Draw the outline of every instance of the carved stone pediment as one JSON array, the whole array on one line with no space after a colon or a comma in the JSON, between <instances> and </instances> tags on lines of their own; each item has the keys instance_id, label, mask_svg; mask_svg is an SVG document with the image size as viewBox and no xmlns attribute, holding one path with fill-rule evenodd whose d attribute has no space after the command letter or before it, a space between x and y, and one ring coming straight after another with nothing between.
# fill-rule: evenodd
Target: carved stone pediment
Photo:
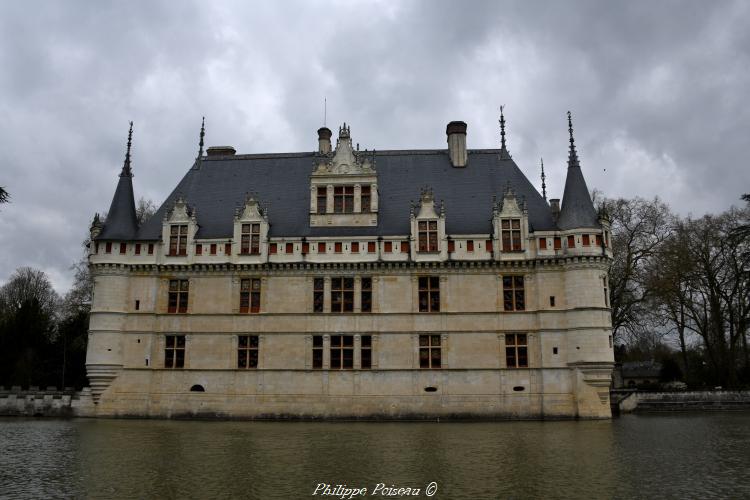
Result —
<instances>
[{"instance_id":1,"label":"carved stone pediment","mask_svg":"<svg viewBox=\"0 0 750 500\"><path fill-rule=\"evenodd\" d=\"M354 149L350 133L350 127L345 123L339 129L339 134L335 151L332 155L323 155L316 162L313 172L313 176L320 175L373 175L375 171L374 151L359 152Z\"/></svg>"},{"instance_id":2,"label":"carved stone pediment","mask_svg":"<svg viewBox=\"0 0 750 500\"><path fill-rule=\"evenodd\" d=\"M433 192L431 188L422 188L420 196L420 202L416 204L412 207L412 214L418 219L435 219L444 216L444 208L441 204L440 212L439 214L436 206Z\"/></svg>"},{"instance_id":3,"label":"carved stone pediment","mask_svg":"<svg viewBox=\"0 0 750 500\"><path fill-rule=\"evenodd\" d=\"M182 196L178 196L170 210L165 215L164 221L171 223L184 222L186 223L191 222L195 222L195 211L188 206L185 200Z\"/></svg>"},{"instance_id":4,"label":"carved stone pediment","mask_svg":"<svg viewBox=\"0 0 750 500\"><path fill-rule=\"evenodd\" d=\"M247 195L243 206L235 210L235 221L266 221L266 211L254 197L250 195Z\"/></svg>"},{"instance_id":5,"label":"carved stone pediment","mask_svg":"<svg viewBox=\"0 0 750 500\"><path fill-rule=\"evenodd\" d=\"M525 199L519 200L512 188L508 185L505 190L501 200L494 204L493 209L493 214L496 216L500 215L505 216L515 216L520 217L526 214L527 210Z\"/></svg>"}]
</instances>

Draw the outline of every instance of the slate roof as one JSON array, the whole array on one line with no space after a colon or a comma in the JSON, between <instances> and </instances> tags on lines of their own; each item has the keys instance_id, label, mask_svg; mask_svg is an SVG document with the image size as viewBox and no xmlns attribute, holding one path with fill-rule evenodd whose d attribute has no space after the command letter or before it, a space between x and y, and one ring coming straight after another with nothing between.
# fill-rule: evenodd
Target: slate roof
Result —
<instances>
[{"instance_id":1,"label":"slate roof","mask_svg":"<svg viewBox=\"0 0 750 500\"><path fill-rule=\"evenodd\" d=\"M123 167L123 172L120 176L116 190L102 230L95 240L132 240L138 229L132 182L132 175L127 164L127 170Z\"/></svg>"},{"instance_id":2,"label":"slate roof","mask_svg":"<svg viewBox=\"0 0 750 500\"><path fill-rule=\"evenodd\" d=\"M520 201L526 200L531 230L556 230L550 207L509 156L503 155L496 149L470 150L467 168L456 168L451 165L447 150L377 151L375 167L378 177L379 208L378 225L374 227L309 227L310 180L315 152L204 157L187 173L152 218L143 224L133 240L160 240L163 217L179 196L183 196L189 207L195 211L199 229L196 238L232 238L235 208L242 207L247 193L253 195L263 206L267 206L271 237L354 236L383 236L406 235L410 233L410 203L418 200L423 186L432 188L438 207L441 200L445 203L447 232L453 234L491 234L492 203L493 195L500 201L508 183Z\"/></svg>"},{"instance_id":3,"label":"slate roof","mask_svg":"<svg viewBox=\"0 0 750 500\"><path fill-rule=\"evenodd\" d=\"M593 205L580 165L575 147L570 111L568 117L570 141L568 168L560 213L557 222L558 226L562 231L574 228L600 228L599 218Z\"/></svg>"}]
</instances>

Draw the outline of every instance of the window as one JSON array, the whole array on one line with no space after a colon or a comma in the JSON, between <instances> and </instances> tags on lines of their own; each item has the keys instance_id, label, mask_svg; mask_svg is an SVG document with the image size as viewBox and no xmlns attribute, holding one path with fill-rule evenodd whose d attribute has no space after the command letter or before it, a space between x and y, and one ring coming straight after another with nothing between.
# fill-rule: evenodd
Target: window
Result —
<instances>
[{"instance_id":1,"label":"window","mask_svg":"<svg viewBox=\"0 0 750 500\"><path fill-rule=\"evenodd\" d=\"M506 368L521 368L528 367L527 338L527 334L505 334L506 354Z\"/></svg>"},{"instance_id":2,"label":"window","mask_svg":"<svg viewBox=\"0 0 750 500\"><path fill-rule=\"evenodd\" d=\"M175 279L169 281L168 304L168 313L187 313L188 304L189 280L179 280Z\"/></svg>"},{"instance_id":3,"label":"window","mask_svg":"<svg viewBox=\"0 0 750 500\"><path fill-rule=\"evenodd\" d=\"M259 344L258 335L240 335L238 338L238 369L251 369L259 367L258 366Z\"/></svg>"},{"instance_id":4,"label":"window","mask_svg":"<svg viewBox=\"0 0 750 500\"><path fill-rule=\"evenodd\" d=\"M260 253L260 224L256 223L251 224L242 224L241 229L241 254L245 255L250 254L256 255ZM231 249L230 252L224 252L227 253L231 253Z\"/></svg>"},{"instance_id":5,"label":"window","mask_svg":"<svg viewBox=\"0 0 750 500\"><path fill-rule=\"evenodd\" d=\"M453 240L449 240L448 243L448 252L451 253L455 252L455 243Z\"/></svg>"},{"instance_id":6,"label":"window","mask_svg":"<svg viewBox=\"0 0 750 500\"><path fill-rule=\"evenodd\" d=\"M522 250L521 237L521 219L501 219L501 234L502 248L503 252L520 251Z\"/></svg>"},{"instance_id":7,"label":"window","mask_svg":"<svg viewBox=\"0 0 750 500\"><path fill-rule=\"evenodd\" d=\"M608 246L609 246L609 235L608 231L605 231L604 236L605 234L605 245Z\"/></svg>"},{"instance_id":8,"label":"window","mask_svg":"<svg viewBox=\"0 0 750 500\"><path fill-rule=\"evenodd\" d=\"M334 249L335 253L342 253L342 243L340 242L335 242L334 245Z\"/></svg>"},{"instance_id":9,"label":"window","mask_svg":"<svg viewBox=\"0 0 750 500\"><path fill-rule=\"evenodd\" d=\"M368 184L367 186L361 186L361 212L371 212L371 188Z\"/></svg>"},{"instance_id":10,"label":"window","mask_svg":"<svg viewBox=\"0 0 750 500\"><path fill-rule=\"evenodd\" d=\"M354 213L354 186L336 186L334 189L334 213Z\"/></svg>"},{"instance_id":11,"label":"window","mask_svg":"<svg viewBox=\"0 0 750 500\"><path fill-rule=\"evenodd\" d=\"M140 243L136 243L135 245L135 249L134 251L135 255L140 255L141 253L141 245Z\"/></svg>"},{"instance_id":12,"label":"window","mask_svg":"<svg viewBox=\"0 0 750 500\"><path fill-rule=\"evenodd\" d=\"M353 312L354 284L354 279L351 277L335 277L331 279L331 312Z\"/></svg>"},{"instance_id":13,"label":"window","mask_svg":"<svg viewBox=\"0 0 750 500\"><path fill-rule=\"evenodd\" d=\"M400 249L401 253L409 253L409 244L407 241L403 241L402 243L401 241Z\"/></svg>"},{"instance_id":14,"label":"window","mask_svg":"<svg viewBox=\"0 0 750 500\"><path fill-rule=\"evenodd\" d=\"M353 357L354 352L352 335L331 335L330 354L330 369L353 369Z\"/></svg>"},{"instance_id":15,"label":"window","mask_svg":"<svg viewBox=\"0 0 750 500\"><path fill-rule=\"evenodd\" d=\"M555 307L555 296L550 296L549 299L550 307Z\"/></svg>"},{"instance_id":16,"label":"window","mask_svg":"<svg viewBox=\"0 0 750 500\"><path fill-rule=\"evenodd\" d=\"M327 207L327 187L317 187L317 214L325 214Z\"/></svg>"},{"instance_id":17,"label":"window","mask_svg":"<svg viewBox=\"0 0 750 500\"><path fill-rule=\"evenodd\" d=\"M302 244L302 253L303 255L307 255L309 252L309 243L305 242L303 243Z\"/></svg>"},{"instance_id":18,"label":"window","mask_svg":"<svg viewBox=\"0 0 750 500\"><path fill-rule=\"evenodd\" d=\"M376 243L374 242L368 242L368 253L375 253L376 251Z\"/></svg>"},{"instance_id":19,"label":"window","mask_svg":"<svg viewBox=\"0 0 750 500\"><path fill-rule=\"evenodd\" d=\"M567 238L567 244L568 248L574 248L575 246L575 236L573 235L569 235Z\"/></svg>"},{"instance_id":20,"label":"window","mask_svg":"<svg viewBox=\"0 0 750 500\"><path fill-rule=\"evenodd\" d=\"M318 253L326 253L326 243L322 242L318 243Z\"/></svg>"},{"instance_id":21,"label":"window","mask_svg":"<svg viewBox=\"0 0 750 500\"><path fill-rule=\"evenodd\" d=\"M600 234L596 234L598 235L595 235L595 242L596 246L601 247L602 245L602 237Z\"/></svg>"},{"instance_id":22,"label":"window","mask_svg":"<svg viewBox=\"0 0 750 500\"><path fill-rule=\"evenodd\" d=\"M474 241L472 240L467 240L467 252L474 252Z\"/></svg>"},{"instance_id":23,"label":"window","mask_svg":"<svg viewBox=\"0 0 750 500\"><path fill-rule=\"evenodd\" d=\"M359 253L359 243L357 242L352 242L351 245L351 253Z\"/></svg>"},{"instance_id":24,"label":"window","mask_svg":"<svg viewBox=\"0 0 750 500\"><path fill-rule=\"evenodd\" d=\"M603 281L604 301L605 307L609 307L609 303L608 286L607 277L603 277Z\"/></svg>"},{"instance_id":25,"label":"window","mask_svg":"<svg viewBox=\"0 0 750 500\"><path fill-rule=\"evenodd\" d=\"M196 247L196 255L202 255L202 244L197 244Z\"/></svg>"},{"instance_id":26,"label":"window","mask_svg":"<svg viewBox=\"0 0 750 500\"><path fill-rule=\"evenodd\" d=\"M95 248L94 253L99 253L99 242L96 242L95 244Z\"/></svg>"},{"instance_id":27,"label":"window","mask_svg":"<svg viewBox=\"0 0 750 500\"><path fill-rule=\"evenodd\" d=\"M186 344L184 335L167 335L165 345L165 368L183 368L185 359L185 350Z\"/></svg>"},{"instance_id":28,"label":"window","mask_svg":"<svg viewBox=\"0 0 750 500\"><path fill-rule=\"evenodd\" d=\"M590 246L590 235L586 234L585 234L583 235L582 236L582 245L585 246Z\"/></svg>"},{"instance_id":29,"label":"window","mask_svg":"<svg viewBox=\"0 0 750 500\"><path fill-rule=\"evenodd\" d=\"M392 246L392 242L388 241L384 243L384 252L387 253L391 253L393 250Z\"/></svg>"},{"instance_id":30,"label":"window","mask_svg":"<svg viewBox=\"0 0 750 500\"><path fill-rule=\"evenodd\" d=\"M423 277L418 277L419 293L419 312L440 312L440 299L439 282L440 278L436 276Z\"/></svg>"},{"instance_id":31,"label":"window","mask_svg":"<svg viewBox=\"0 0 750 500\"><path fill-rule=\"evenodd\" d=\"M419 350L420 368L435 369L441 368L441 339L440 335L419 335Z\"/></svg>"},{"instance_id":32,"label":"window","mask_svg":"<svg viewBox=\"0 0 750 500\"><path fill-rule=\"evenodd\" d=\"M314 283L313 290L313 312L323 312L324 308L324 278L314 278L313 283Z\"/></svg>"},{"instance_id":33,"label":"window","mask_svg":"<svg viewBox=\"0 0 750 500\"><path fill-rule=\"evenodd\" d=\"M372 312L372 277L363 277L361 280L361 312Z\"/></svg>"},{"instance_id":34,"label":"window","mask_svg":"<svg viewBox=\"0 0 750 500\"><path fill-rule=\"evenodd\" d=\"M257 278L251 278L247 279L241 279L240 294L240 313L260 313L260 307L261 280Z\"/></svg>"},{"instance_id":35,"label":"window","mask_svg":"<svg viewBox=\"0 0 750 500\"><path fill-rule=\"evenodd\" d=\"M140 308L140 300L135 300L135 309L137 312Z\"/></svg>"},{"instance_id":36,"label":"window","mask_svg":"<svg viewBox=\"0 0 750 500\"><path fill-rule=\"evenodd\" d=\"M562 247L561 241L561 237L554 237L554 249L557 250L561 249Z\"/></svg>"},{"instance_id":37,"label":"window","mask_svg":"<svg viewBox=\"0 0 750 500\"><path fill-rule=\"evenodd\" d=\"M107 253L111 253L112 249L112 243L110 242L106 242L105 247L105 252Z\"/></svg>"},{"instance_id":38,"label":"window","mask_svg":"<svg viewBox=\"0 0 750 500\"><path fill-rule=\"evenodd\" d=\"M542 250L546 250L547 248L547 239L545 238L541 238L537 241L539 241L539 249Z\"/></svg>"},{"instance_id":39,"label":"window","mask_svg":"<svg viewBox=\"0 0 750 500\"><path fill-rule=\"evenodd\" d=\"M186 255L187 235L187 225L172 225L170 228L170 239L169 256L182 256Z\"/></svg>"},{"instance_id":40,"label":"window","mask_svg":"<svg viewBox=\"0 0 750 500\"><path fill-rule=\"evenodd\" d=\"M217 253L217 243L216 245L215 243L210 245L210 254L212 255L216 255Z\"/></svg>"},{"instance_id":41,"label":"window","mask_svg":"<svg viewBox=\"0 0 750 500\"><path fill-rule=\"evenodd\" d=\"M486 247L486 251L492 253L493 251L493 244L492 240L486 240L486 244L485 242Z\"/></svg>"},{"instance_id":42,"label":"window","mask_svg":"<svg viewBox=\"0 0 750 500\"><path fill-rule=\"evenodd\" d=\"M438 252L438 240L437 221L418 221L418 246L419 252Z\"/></svg>"},{"instance_id":43,"label":"window","mask_svg":"<svg viewBox=\"0 0 750 500\"><path fill-rule=\"evenodd\" d=\"M269 250L270 254L277 254L278 249L277 248L277 244L275 243L271 243L269 247Z\"/></svg>"},{"instance_id":44,"label":"window","mask_svg":"<svg viewBox=\"0 0 750 500\"><path fill-rule=\"evenodd\" d=\"M516 275L517 276L503 276L503 288L504 310L507 311L522 311L525 309L524 290L524 277Z\"/></svg>"},{"instance_id":45,"label":"window","mask_svg":"<svg viewBox=\"0 0 750 500\"><path fill-rule=\"evenodd\" d=\"M224 254L227 255L231 255L232 251L232 244L230 243L225 243L224 250Z\"/></svg>"},{"instance_id":46,"label":"window","mask_svg":"<svg viewBox=\"0 0 750 500\"><path fill-rule=\"evenodd\" d=\"M361 338L361 369L370 369L372 366L372 337L369 335L363 335Z\"/></svg>"},{"instance_id":47,"label":"window","mask_svg":"<svg viewBox=\"0 0 750 500\"><path fill-rule=\"evenodd\" d=\"M120 254L125 254L127 249L127 244L125 243L120 243Z\"/></svg>"},{"instance_id":48,"label":"window","mask_svg":"<svg viewBox=\"0 0 750 500\"><path fill-rule=\"evenodd\" d=\"M312 369L322 369L323 365L323 337L320 335L313 336L312 357Z\"/></svg>"},{"instance_id":49,"label":"window","mask_svg":"<svg viewBox=\"0 0 750 500\"><path fill-rule=\"evenodd\" d=\"M148 253L149 255L153 255L154 251L154 246L153 244L149 244L148 247Z\"/></svg>"},{"instance_id":50,"label":"window","mask_svg":"<svg viewBox=\"0 0 750 500\"><path fill-rule=\"evenodd\" d=\"M286 243L285 248L287 254L290 254L294 252L293 243Z\"/></svg>"}]
</instances>

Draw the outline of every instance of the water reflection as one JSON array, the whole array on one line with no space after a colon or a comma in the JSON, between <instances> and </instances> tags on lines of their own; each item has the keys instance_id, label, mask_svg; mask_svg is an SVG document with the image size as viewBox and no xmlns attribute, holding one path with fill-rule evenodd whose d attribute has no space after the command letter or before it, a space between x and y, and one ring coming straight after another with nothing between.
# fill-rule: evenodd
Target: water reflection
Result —
<instances>
[{"instance_id":1,"label":"water reflection","mask_svg":"<svg viewBox=\"0 0 750 500\"><path fill-rule=\"evenodd\" d=\"M436 498L638 498L659 496L688 497L750 497L746 450L750 448L750 414L629 416L610 422L388 423L194 422L119 420L0 420L0 497L18 498L63 497L119 498L309 498L319 482L372 488L377 484L423 488L433 480L440 486Z\"/></svg>"}]
</instances>

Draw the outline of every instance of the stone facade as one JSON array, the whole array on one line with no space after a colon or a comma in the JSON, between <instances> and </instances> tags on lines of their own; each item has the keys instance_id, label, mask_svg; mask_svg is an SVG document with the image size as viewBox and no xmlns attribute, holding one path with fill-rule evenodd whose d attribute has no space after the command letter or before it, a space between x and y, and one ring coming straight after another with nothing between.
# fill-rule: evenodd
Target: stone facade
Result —
<instances>
[{"instance_id":1,"label":"stone facade","mask_svg":"<svg viewBox=\"0 0 750 500\"><path fill-rule=\"evenodd\" d=\"M613 359L610 316L607 300L607 271L611 257L606 216L584 228L533 227L526 202L509 183L487 209L492 218L485 233L448 232L451 207L437 201L431 187L414 186L419 200L404 214L403 235L357 229L382 227L389 196L379 176L376 153L359 154L352 146L349 129L343 126L335 152L325 142L331 131L319 133L319 149L307 177L309 227L325 226L328 233L274 234L274 214L250 193L236 209L230 234L201 234L212 222L201 218L202 206L179 196L162 206L159 237L106 238L106 231L116 220L93 224L90 262L94 283L87 365L97 416L408 419L441 418L610 418L609 388ZM355 197L334 207L333 194L350 185ZM461 171L470 171L479 161L463 150ZM198 157L197 168L212 169L212 162ZM362 185L371 189L369 198L362 198ZM451 168L446 150L440 158Z\"/></svg>"}]
</instances>

